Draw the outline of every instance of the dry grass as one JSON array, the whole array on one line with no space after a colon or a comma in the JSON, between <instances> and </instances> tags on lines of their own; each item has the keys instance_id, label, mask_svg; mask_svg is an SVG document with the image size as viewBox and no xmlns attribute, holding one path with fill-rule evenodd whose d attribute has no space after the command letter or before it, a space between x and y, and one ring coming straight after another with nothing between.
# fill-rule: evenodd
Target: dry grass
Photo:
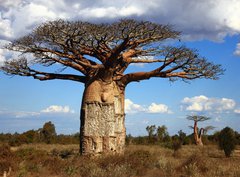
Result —
<instances>
[{"instance_id":1,"label":"dry grass","mask_svg":"<svg viewBox=\"0 0 240 177\"><path fill-rule=\"evenodd\" d=\"M47 151L45 152L50 152L54 150L54 149L61 150L69 150L69 149L73 150L77 152L79 151L79 145L73 144L69 145L53 144L24 144L22 145L21 145L17 147L11 147L12 152L13 151L16 151L20 149L32 148L38 150Z\"/></svg>"},{"instance_id":2,"label":"dry grass","mask_svg":"<svg viewBox=\"0 0 240 177\"><path fill-rule=\"evenodd\" d=\"M11 176L22 177L38 177L42 176L61 177L67 177L69 176L78 177L136 177L140 176L147 177L156 177L160 176L165 177L173 177L177 176L186 177L240 177L240 156L239 151L236 151L231 158L225 158L224 153L215 146L206 146L202 148L194 146L184 146L174 154L173 150L168 149L158 146L150 146L132 145L127 147L124 155L112 155L97 157L84 157L78 155L78 145L54 145L38 144L36 145L24 145L17 148L11 148L7 146L0 146L0 176L2 176L4 170L6 170L11 166Z\"/></svg>"}]
</instances>

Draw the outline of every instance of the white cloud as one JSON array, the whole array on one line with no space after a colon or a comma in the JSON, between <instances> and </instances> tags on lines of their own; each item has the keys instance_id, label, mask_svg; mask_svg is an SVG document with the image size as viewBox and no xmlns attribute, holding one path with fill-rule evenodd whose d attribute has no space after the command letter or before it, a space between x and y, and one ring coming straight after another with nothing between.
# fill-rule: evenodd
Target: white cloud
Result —
<instances>
[{"instance_id":1,"label":"white cloud","mask_svg":"<svg viewBox=\"0 0 240 177\"><path fill-rule=\"evenodd\" d=\"M240 24L239 19L240 13L239 9L240 5L240 1L236 0L209 0L197 1L181 0L183 1L175 0L150 0L146 1L132 0L125 0L105 1L101 0L83 1L85 0L72 1L60 0L56 3L52 0L21 0L13 1L9 0L7 1L1 2L0 8L2 9L2 16L4 20L4 24L11 28L14 32L15 36L18 32L24 33L25 30L37 23L47 20L51 20L59 18L70 19L75 19L95 21L104 21L128 17L149 20L161 23L169 23L181 30L190 38L203 38L220 40L228 34L240 33ZM6 37L9 34L5 34Z\"/></svg>"},{"instance_id":2,"label":"white cloud","mask_svg":"<svg viewBox=\"0 0 240 177\"><path fill-rule=\"evenodd\" d=\"M191 97L193 98L185 97L182 101L182 103L187 105L186 110L189 111L202 111L204 108L203 107L206 102L207 102L208 98L206 96L200 95L201 96Z\"/></svg>"},{"instance_id":3,"label":"white cloud","mask_svg":"<svg viewBox=\"0 0 240 177\"><path fill-rule=\"evenodd\" d=\"M4 52L1 48L0 51L0 66L3 65L3 64L5 60Z\"/></svg>"},{"instance_id":4,"label":"white cloud","mask_svg":"<svg viewBox=\"0 0 240 177\"><path fill-rule=\"evenodd\" d=\"M74 110L71 110L69 106L62 106L56 105L52 105L50 106L45 109L41 110L42 113L74 113Z\"/></svg>"},{"instance_id":5,"label":"white cloud","mask_svg":"<svg viewBox=\"0 0 240 177\"><path fill-rule=\"evenodd\" d=\"M144 110L144 108L140 105L134 103L129 99L125 99L125 112L128 113L132 113L143 112Z\"/></svg>"},{"instance_id":6,"label":"white cloud","mask_svg":"<svg viewBox=\"0 0 240 177\"><path fill-rule=\"evenodd\" d=\"M136 18L142 20L148 20L159 23L172 24L178 30L182 31L185 39L191 40L208 39L218 41L222 41L226 35L240 34L240 23L239 19L240 15L240 0L204 0L200 1L178 0L150 0L146 1L132 0L117 0L113 1L95 0L88 1L80 0L74 0L70 1L66 0L60 0L56 1L52 0L0 0L0 39L13 39L30 32L37 25L48 20L53 20L59 18L73 20L80 20L98 22L104 22L111 21L122 18ZM236 55L240 55L239 44L235 53Z\"/></svg>"},{"instance_id":7,"label":"white cloud","mask_svg":"<svg viewBox=\"0 0 240 177\"><path fill-rule=\"evenodd\" d=\"M239 114L240 114L240 108L237 109L236 110L235 108L234 113Z\"/></svg>"},{"instance_id":8,"label":"white cloud","mask_svg":"<svg viewBox=\"0 0 240 177\"><path fill-rule=\"evenodd\" d=\"M223 98L210 98L203 95L199 95L201 96L196 96L191 98L187 97L185 97L182 101L182 108L187 111L195 111L199 112L204 111L223 112L231 111L235 108L236 104L236 103L233 99Z\"/></svg>"},{"instance_id":9,"label":"white cloud","mask_svg":"<svg viewBox=\"0 0 240 177\"><path fill-rule=\"evenodd\" d=\"M2 12L0 12L0 37L4 36L8 38L12 36L13 34L13 29L11 27L11 21L8 19L4 19L2 16Z\"/></svg>"},{"instance_id":10,"label":"white cloud","mask_svg":"<svg viewBox=\"0 0 240 177\"><path fill-rule=\"evenodd\" d=\"M10 50L4 49L4 46L10 43L10 41L5 40L1 40L0 38L0 66L3 65L4 61L7 59L14 58L18 57L20 53L18 52L8 51Z\"/></svg>"},{"instance_id":11,"label":"white cloud","mask_svg":"<svg viewBox=\"0 0 240 177\"><path fill-rule=\"evenodd\" d=\"M5 109L1 110L0 111L0 116L3 115L4 117L7 116L18 118L22 118L35 117L40 115L40 113L38 112L22 111L9 111Z\"/></svg>"},{"instance_id":12,"label":"white cloud","mask_svg":"<svg viewBox=\"0 0 240 177\"><path fill-rule=\"evenodd\" d=\"M16 112L15 115L16 118L29 117L38 116L41 114L37 112L31 112L19 111L21 112Z\"/></svg>"},{"instance_id":13,"label":"white cloud","mask_svg":"<svg viewBox=\"0 0 240 177\"><path fill-rule=\"evenodd\" d=\"M161 104L152 103L149 107L148 106L147 112L152 113L171 113L171 112L168 107L167 105Z\"/></svg>"},{"instance_id":14,"label":"white cloud","mask_svg":"<svg viewBox=\"0 0 240 177\"><path fill-rule=\"evenodd\" d=\"M234 54L240 56L240 43L238 43L235 51Z\"/></svg>"},{"instance_id":15,"label":"white cloud","mask_svg":"<svg viewBox=\"0 0 240 177\"><path fill-rule=\"evenodd\" d=\"M152 103L152 104L148 106L144 106L137 104L133 102L129 99L125 99L125 112L128 113L132 114L133 113L137 113L141 112L148 113L166 113L168 114L173 112L171 111L170 111L167 105L161 104Z\"/></svg>"},{"instance_id":16,"label":"white cloud","mask_svg":"<svg viewBox=\"0 0 240 177\"><path fill-rule=\"evenodd\" d=\"M40 111L32 112L34 111L15 111L4 109L0 109L0 118L2 115L2 117L19 118L32 118L41 117L42 115L46 116L46 114L50 114L48 115L55 114L64 113L64 116L66 116L66 114L73 114L76 112L68 106L50 105L52 106L47 107L47 108Z\"/></svg>"},{"instance_id":17,"label":"white cloud","mask_svg":"<svg viewBox=\"0 0 240 177\"><path fill-rule=\"evenodd\" d=\"M19 5L21 1L22 0L0 0L0 7L8 8L11 7L15 7Z\"/></svg>"},{"instance_id":18,"label":"white cloud","mask_svg":"<svg viewBox=\"0 0 240 177\"><path fill-rule=\"evenodd\" d=\"M103 7L91 7L84 9L80 11L79 10L79 15L80 15L86 18L114 18L125 17L129 16L136 15L138 16L143 14L144 12L144 10L140 7L138 8L137 6L133 5L132 6L114 7L115 6Z\"/></svg>"}]
</instances>

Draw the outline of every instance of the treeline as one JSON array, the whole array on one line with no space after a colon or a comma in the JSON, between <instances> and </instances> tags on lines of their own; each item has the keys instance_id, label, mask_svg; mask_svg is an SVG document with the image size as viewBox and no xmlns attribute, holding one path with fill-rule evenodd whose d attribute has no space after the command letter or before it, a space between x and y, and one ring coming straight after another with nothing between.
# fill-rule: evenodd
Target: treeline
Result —
<instances>
[{"instance_id":1,"label":"treeline","mask_svg":"<svg viewBox=\"0 0 240 177\"><path fill-rule=\"evenodd\" d=\"M194 135L194 133L188 135L180 129L176 135L170 136L165 125L159 126L154 125L146 126L146 130L148 135L146 136L142 136L134 137L130 134L126 136L126 144L144 145L153 144L158 145L156 144L162 145L166 147L170 147L174 148L173 146L188 145L195 144ZM218 144L219 142L221 130L220 131L216 131L211 135L207 135L206 133L202 135L203 144L207 145L212 144ZM236 131L232 130L234 138L235 144L240 145L240 134Z\"/></svg>"},{"instance_id":2,"label":"treeline","mask_svg":"<svg viewBox=\"0 0 240 177\"><path fill-rule=\"evenodd\" d=\"M71 135L67 135L61 134L57 135L54 124L50 121L45 123L41 129L35 130L30 130L20 134L18 133L11 134L6 132L6 134L2 133L0 135L0 142L9 144L11 146L18 146L22 144L38 143L55 144L79 144L80 140L80 135L77 133ZM182 145L188 145L195 144L194 135L193 133L188 135L180 129L176 135L170 136L165 125L159 126L154 125L146 126L147 136L142 136L134 137L130 134L126 136L126 145L132 144L139 145L163 145L163 146L175 149ZM203 142L205 145L212 144L218 144L220 136L222 129L221 131L217 131L211 135L203 134L202 137ZM234 138L235 144L240 145L240 134L236 131L232 130Z\"/></svg>"},{"instance_id":3,"label":"treeline","mask_svg":"<svg viewBox=\"0 0 240 177\"><path fill-rule=\"evenodd\" d=\"M5 134L1 133L0 136L0 142L9 144L11 146L18 146L22 144L40 143L53 144L57 143L58 144L79 144L79 133L78 133L71 135L62 135L64 134L57 135L54 124L50 121L51 122L46 122L43 126L43 127L37 130L30 130L25 132L21 134L17 133L11 134L9 133Z\"/></svg>"}]
</instances>

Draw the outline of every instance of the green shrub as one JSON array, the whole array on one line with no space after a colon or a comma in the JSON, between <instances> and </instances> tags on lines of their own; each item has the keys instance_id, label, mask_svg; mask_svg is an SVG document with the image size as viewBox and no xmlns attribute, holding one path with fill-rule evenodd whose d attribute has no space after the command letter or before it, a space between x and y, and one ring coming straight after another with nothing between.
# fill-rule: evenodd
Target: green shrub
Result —
<instances>
[{"instance_id":1,"label":"green shrub","mask_svg":"<svg viewBox=\"0 0 240 177\"><path fill-rule=\"evenodd\" d=\"M234 151L236 143L235 133L234 132L231 128L227 127L225 127L219 134L219 138L218 136L219 141L219 145L220 149L224 150L225 155L226 157L230 157L230 156L232 152L233 151Z\"/></svg>"}]
</instances>

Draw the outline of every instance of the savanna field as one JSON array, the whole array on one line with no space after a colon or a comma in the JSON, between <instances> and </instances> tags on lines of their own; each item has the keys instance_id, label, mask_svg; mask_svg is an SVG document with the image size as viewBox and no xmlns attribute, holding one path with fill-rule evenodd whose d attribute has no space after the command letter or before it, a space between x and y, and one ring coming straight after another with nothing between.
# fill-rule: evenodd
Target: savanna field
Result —
<instances>
[{"instance_id":1,"label":"savanna field","mask_svg":"<svg viewBox=\"0 0 240 177\"><path fill-rule=\"evenodd\" d=\"M46 176L53 177L66 177L70 176L75 177L156 177L204 177L240 177L240 146L238 146L229 158L225 157L224 152L215 145L206 145L202 147L199 147L195 145L183 145L180 149L176 150L171 149L157 145L127 145L125 153L121 155L86 156L81 156L78 154L79 146L75 144L71 145L45 144L24 144L17 147L10 147L12 146L2 144L0 147L0 172L2 177L5 170L5 176L18 177L42 177Z\"/></svg>"}]
</instances>

